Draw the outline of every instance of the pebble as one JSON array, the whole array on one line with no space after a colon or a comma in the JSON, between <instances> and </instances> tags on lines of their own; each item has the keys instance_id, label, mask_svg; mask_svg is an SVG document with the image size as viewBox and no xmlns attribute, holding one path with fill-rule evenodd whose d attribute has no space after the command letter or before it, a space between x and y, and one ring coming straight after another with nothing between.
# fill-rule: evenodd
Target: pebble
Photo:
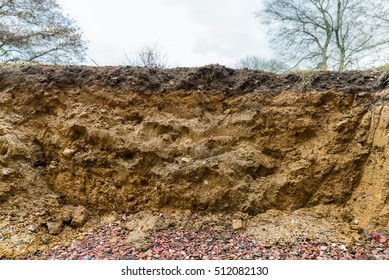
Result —
<instances>
[{"instance_id":1,"label":"pebble","mask_svg":"<svg viewBox=\"0 0 389 280\"><path fill-rule=\"evenodd\" d=\"M243 226L243 221L239 219L237 220L233 220L232 224L232 228L235 230L241 229Z\"/></svg>"},{"instance_id":2,"label":"pebble","mask_svg":"<svg viewBox=\"0 0 389 280\"><path fill-rule=\"evenodd\" d=\"M150 242L150 246L146 251L136 250L132 244L126 242L127 234L122 234L117 225L119 221L114 221L111 223L100 225L90 234L80 233L80 239L76 238L72 245L59 245L35 255L20 256L25 259L46 259L101 260L105 259L122 260L199 260L203 259L216 260L267 259L272 260L323 259L327 260L376 259L389 259L388 241L383 244L371 241L372 243L353 244L347 254L345 245L341 243L317 243L313 240L305 240L292 243L280 243L264 244L258 240L246 236L232 229L227 225L221 233L204 229L200 230L192 228L178 229L166 229L147 233L147 237Z\"/></svg>"},{"instance_id":3,"label":"pebble","mask_svg":"<svg viewBox=\"0 0 389 280\"><path fill-rule=\"evenodd\" d=\"M36 232L36 228L34 226L30 225L31 226L28 226L27 230L34 233Z\"/></svg>"},{"instance_id":4,"label":"pebble","mask_svg":"<svg viewBox=\"0 0 389 280\"><path fill-rule=\"evenodd\" d=\"M70 226L74 228L82 227L85 224L89 217L87 209L84 206L78 205L73 212L73 216L71 221Z\"/></svg>"},{"instance_id":5,"label":"pebble","mask_svg":"<svg viewBox=\"0 0 389 280\"><path fill-rule=\"evenodd\" d=\"M3 168L1 171L1 174L5 177L9 176L10 175L14 172L12 169L7 168Z\"/></svg>"},{"instance_id":6,"label":"pebble","mask_svg":"<svg viewBox=\"0 0 389 280\"><path fill-rule=\"evenodd\" d=\"M57 235L61 233L63 229L63 225L62 222L52 222L50 221L46 223L49 234L53 235Z\"/></svg>"},{"instance_id":7,"label":"pebble","mask_svg":"<svg viewBox=\"0 0 389 280\"><path fill-rule=\"evenodd\" d=\"M76 150L68 148L65 148L62 153L65 157L68 157L73 155L76 151Z\"/></svg>"}]
</instances>

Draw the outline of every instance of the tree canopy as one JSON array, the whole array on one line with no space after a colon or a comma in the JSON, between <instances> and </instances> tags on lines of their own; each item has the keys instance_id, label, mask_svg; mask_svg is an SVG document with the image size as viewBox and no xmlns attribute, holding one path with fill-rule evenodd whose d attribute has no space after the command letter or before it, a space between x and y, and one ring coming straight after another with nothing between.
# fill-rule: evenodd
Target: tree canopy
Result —
<instances>
[{"instance_id":1,"label":"tree canopy","mask_svg":"<svg viewBox=\"0 0 389 280\"><path fill-rule=\"evenodd\" d=\"M295 67L301 66L323 70L332 69L340 71L360 66L368 60L381 55L389 46L389 1L375 0L264 0L264 10L257 12L258 19L269 27L270 42L279 55L285 60Z\"/></svg>"},{"instance_id":2,"label":"tree canopy","mask_svg":"<svg viewBox=\"0 0 389 280\"><path fill-rule=\"evenodd\" d=\"M35 61L47 63L76 63L84 60L86 49L86 44L79 29L76 25L74 21L63 15L61 8L54 0L0 0L0 60L5 61Z\"/></svg>"}]
</instances>

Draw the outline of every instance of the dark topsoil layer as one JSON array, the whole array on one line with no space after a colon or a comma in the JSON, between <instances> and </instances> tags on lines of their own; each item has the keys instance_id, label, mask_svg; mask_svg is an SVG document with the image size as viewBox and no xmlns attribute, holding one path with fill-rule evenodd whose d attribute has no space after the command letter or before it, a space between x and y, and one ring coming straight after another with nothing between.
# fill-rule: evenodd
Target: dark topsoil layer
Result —
<instances>
[{"instance_id":1,"label":"dark topsoil layer","mask_svg":"<svg viewBox=\"0 0 389 280\"><path fill-rule=\"evenodd\" d=\"M151 91L169 92L180 90L186 90L213 91L222 92L228 95L242 94L256 90L266 93L276 93L286 90L308 91L312 90L319 91L333 90L348 93L370 92L380 90L389 86L389 73L378 69L363 71L333 72L300 72L278 75L258 70L241 69L237 70L218 65L211 65L194 68L181 68L163 69L139 67L100 67L78 66L51 66L35 64L3 64L0 68L0 90L11 86L15 89L26 90L39 90L83 88L91 85L120 90L132 90L147 93Z\"/></svg>"}]
</instances>

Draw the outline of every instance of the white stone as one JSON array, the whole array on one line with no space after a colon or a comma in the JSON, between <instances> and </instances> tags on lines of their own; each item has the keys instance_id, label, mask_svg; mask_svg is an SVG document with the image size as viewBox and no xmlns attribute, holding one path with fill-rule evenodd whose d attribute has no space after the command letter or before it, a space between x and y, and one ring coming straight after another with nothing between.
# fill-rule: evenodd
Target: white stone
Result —
<instances>
[{"instance_id":1,"label":"white stone","mask_svg":"<svg viewBox=\"0 0 389 280\"><path fill-rule=\"evenodd\" d=\"M13 173L15 172L11 169L7 168L4 168L1 170L1 174L4 176L8 176L12 174Z\"/></svg>"},{"instance_id":2,"label":"white stone","mask_svg":"<svg viewBox=\"0 0 389 280\"><path fill-rule=\"evenodd\" d=\"M72 156L76 151L73 149L65 148L63 152L62 153L64 156L69 157L67 156Z\"/></svg>"},{"instance_id":3,"label":"white stone","mask_svg":"<svg viewBox=\"0 0 389 280\"><path fill-rule=\"evenodd\" d=\"M191 159L186 157L182 157L181 160L182 162L186 162L187 163L191 162Z\"/></svg>"}]
</instances>

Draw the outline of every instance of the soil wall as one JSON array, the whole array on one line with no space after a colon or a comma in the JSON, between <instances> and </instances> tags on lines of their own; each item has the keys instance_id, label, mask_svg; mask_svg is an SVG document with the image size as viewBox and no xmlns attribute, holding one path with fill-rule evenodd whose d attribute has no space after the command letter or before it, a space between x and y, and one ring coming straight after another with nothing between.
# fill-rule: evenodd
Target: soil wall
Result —
<instances>
[{"instance_id":1,"label":"soil wall","mask_svg":"<svg viewBox=\"0 0 389 280\"><path fill-rule=\"evenodd\" d=\"M389 227L389 91L388 74L378 70L340 73L329 72L276 75L259 71L235 70L216 65L197 68L179 68L166 70L124 67L87 67L23 65L1 65L0 70L0 203L4 215L46 217L52 215L65 215L66 209L80 205L99 213L115 211L132 213L147 209L167 208L217 212L246 212L253 215L272 209L287 211L323 205L335 205L345 211L345 219L355 220L363 227Z\"/></svg>"}]
</instances>

